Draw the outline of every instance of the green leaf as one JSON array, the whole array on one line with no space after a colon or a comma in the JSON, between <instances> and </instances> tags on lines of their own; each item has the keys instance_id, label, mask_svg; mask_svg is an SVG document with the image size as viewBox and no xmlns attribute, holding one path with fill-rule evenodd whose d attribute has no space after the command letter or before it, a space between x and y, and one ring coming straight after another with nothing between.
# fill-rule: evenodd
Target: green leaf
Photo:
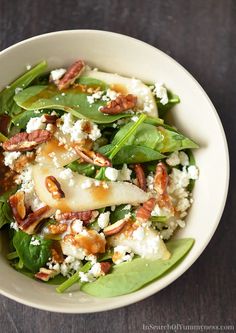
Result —
<instances>
[{"instance_id":1,"label":"green leaf","mask_svg":"<svg viewBox=\"0 0 236 333\"><path fill-rule=\"evenodd\" d=\"M3 134L0 132L0 142L5 142L7 139L7 137Z\"/></svg>"},{"instance_id":2,"label":"green leaf","mask_svg":"<svg viewBox=\"0 0 236 333\"><path fill-rule=\"evenodd\" d=\"M44 282L50 285L59 285L66 281L67 279L68 278L60 274L58 275L57 275L53 278L48 281Z\"/></svg>"},{"instance_id":3,"label":"green leaf","mask_svg":"<svg viewBox=\"0 0 236 333\"><path fill-rule=\"evenodd\" d=\"M162 126L157 127L147 123L143 123L137 128L136 132L129 136L125 141L123 146L140 146L148 148L156 151L160 153L172 152L178 150L189 148L198 148L198 145L183 135L174 130L170 126L169 129ZM106 156L110 156L110 152L117 143L124 138L129 131L133 124L133 122L130 122L122 127L116 134L113 139L111 145L104 146L100 148L100 152L106 152Z\"/></svg>"},{"instance_id":4,"label":"green leaf","mask_svg":"<svg viewBox=\"0 0 236 333\"><path fill-rule=\"evenodd\" d=\"M157 102L159 116L162 118L165 117L166 113L174 106L179 103L180 103L180 98L176 95L172 93L172 92L168 90L167 92L168 98L168 103L164 105L161 103L159 98L156 98L156 102Z\"/></svg>"},{"instance_id":5,"label":"green leaf","mask_svg":"<svg viewBox=\"0 0 236 333\"><path fill-rule=\"evenodd\" d=\"M89 177L94 177L96 170L96 169L93 165L86 163L79 163L76 161L74 161L67 165L67 167L71 169L72 171L77 172L80 174L82 174Z\"/></svg>"},{"instance_id":6,"label":"green leaf","mask_svg":"<svg viewBox=\"0 0 236 333\"><path fill-rule=\"evenodd\" d=\"M51 254L51 247L52 241L44 239L38 236L32 236L25 233L21 231L15 233L13 240L13 244L16 250L19 257L23 263L24 266L32 272L34 273L38 272L41 267L45 266ZM40 241L40 245L34 245L30 244L33 237Z\"/></svg>"},{"instance_id":7,"label":"green leaf","mask_svg":"<svg viewBox=\"0 0 236 333\"><path fill-rule=\"evenodd\" d=\"M15 187L13 187L13 188L6 192L0 196L0 229L6 224L13 222L12 214L11 209L8 203L8 199L11 194L15 193L17 188Z\"/></svg>"},{"instance_id":8,"label":"green leaf","mask_svg":"<svg viewBox=\"0 0 236 333\"><path fill-rule=\"evenodd\" d=\"M112 224L119 220L123 219L127 213L128 214L130 211L130 209L125 209L123 208L127 206L127 205L123 204L125 205L121 205L117 206L115 210L113 211L111 211L110 216L110 221Z\"/></svg>"},{"instance_id":9,"label":"green leaf","mask_svg":"<svg viewBox=\"0 0 236 333\"><path fill-rule=\"evenodd\" d=\"M109 88L109 84L108 86L105 82L91 77L81 76L82 77L78 77L80 78L76 80L76 84L77 83L88 86L89 87L99 87L100 89L101 90L105 90Z\"/></svg>"},{"instance_id":10,"label":"green leaf","mask_svg":"<svg viewBox=\"0 0 236 333\"><path fill-rule=\"evenodd\" d=\"M141 163L158 160L165 158L165 155L162 154L150 148L143 146L128 145L121 148L121 149L117 154L112 161L114 165L126 163L127 164L137 163ZM106 155L111 149L113 145L107 145L100 148L99 151L100 152Z\"/></svg>"},{"instance_id":11,"label":"green leaf","mask_svg":"<svg viewBox=\"0 0 236 333\"><path fill-rule=\"evenodd\" d=\"M78 118L85 118L97 123L110 123L122 118L128 117L132 116L129 114L123 113L115 115L108 115L104 114L98 110L100 106L106 105L106 102L100 100L92 104L88 104L87 97L88 95L84 93L80 90L76 88L71 88L67 89L64 93L60 92L53 84L48 86L33 86L28 88L17 94L14 98L15 102L21 107L27 110L44 109L55 109L62 110L66 112L69 112L73 115Z\"/></svg>"},{"instance_id":12,"label":"green leaf","mask_svg":"<svg viewBox=\"0 0 236 333\"><path fill-rule=\"evenodd\" d=\"M128 294L140 289L147 284L161 277L165 273L175 266L176 263L185 256L194 244L194 240L189 238L190 239L182 239L169 241L166 245L171 254L171 258L168 260L149 260L142 258L136 258L129 262L123 263L114 267L111 273L99 278L94 282L85 284L81 286L81 290L93 296L100 297L113 297Z\"/></svg>"},{"instance_id":13,"label":"green leaf","mask_svg":"<svg viewBox=\"0 0 236 333\"><path fill-rule=\"evenodd\" d=\"M6 113L11 116L20 112L21 108L16 104L13 98L15 95L15 90L16 88L20 88L24 89L25 88L38 76L44 72L47 67L47 63L44 61L34 67L30 70L26 72L16 80L13 82L6 88L0 92L0 114Z\"/></svg>"}]
</instances>

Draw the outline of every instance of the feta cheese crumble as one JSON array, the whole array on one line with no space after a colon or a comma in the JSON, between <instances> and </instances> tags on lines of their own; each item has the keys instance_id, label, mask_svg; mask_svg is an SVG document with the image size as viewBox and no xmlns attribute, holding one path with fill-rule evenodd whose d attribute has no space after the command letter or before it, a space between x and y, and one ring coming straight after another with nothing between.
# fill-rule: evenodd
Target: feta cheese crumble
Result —
<instances>
[{"instance_id":1,"label":"feta cheese crumble","mask_svg":"<svg viewBox=\"0 0 236 333\"><path fill-rule=\"evenodd\" d=\"M62 68L58 69L56 69L51 71L50 75L52 80L55 81L59 80L66 72L66 69Z\"/></svg>"},{"instance_id":2,"label":"feta cheese crumble","mask_svg":"<svg viewBox=\"0 0 236 333\"><path fill-rule=\"evenodd\" d=\"M101 229L103 229L108 226L109 222L110 212L104 212L106 213L101 213L98 218L98 224Z\"/></svg>"},{"instance_id":3,"label":"feta cheese crumble","mask_svg":"<svg viewBox=\"0 0 236 333\"><path fill-rule=\"evenodd\" d=\"M29 133L33 132L35 130L41 129L45 129L46 125L46 124L42 122L42 117L33 117L35 118L31 118L27 124L26 128L26 132Z\"/></svg>"},{"instance_id":4,"label":"feta cheese crumble","mask_svg":"<svg viewBox=\"0 0 236 333\"><path fill-rule=\"evenodd\" d=\"M158 97L156 98L160 98L160 103L164 105L165 105L169 102L168 101L167 89L165 88L163 83L157 83L159 82L155 83L154 92L153 90L154 94Z\"/></svg>"},{"instance_id":5,"label":"feta cheese crumble","mask_svg":"<svg viewBox=\"0 0 236 333\"><path fill-rule=\"evenodd\" d=\"M112 181L116 181L118 177L119 173L119 170L116 169L111 167L107 167L105 171L105 174L106 178L107 178Z\"/></svg>"},{"instance_id":6,"label":"feta cheese crumble","mask_svg":"<svg viewBox=\"0 0 236 333\"><path fill-rule=\"evenodd\" d=\"M37 246L38 246L42 243L39 242L41 241L37 239L33 237L32 236L30 243L30 245Z\"/></svg>"},{"instance_id":7,"label":"feta cheese crumble","mask_svg":"<svg viewBox=\"0 0 236 333\"><path fill-rule=\"evenodd\" d=\"M4 162L5 166L13 167L15 161L20 157L21 153L20 152L16 152L12 151L14 152L5 152L3 153L4 157Z\"/></svg>"}]
</instances>

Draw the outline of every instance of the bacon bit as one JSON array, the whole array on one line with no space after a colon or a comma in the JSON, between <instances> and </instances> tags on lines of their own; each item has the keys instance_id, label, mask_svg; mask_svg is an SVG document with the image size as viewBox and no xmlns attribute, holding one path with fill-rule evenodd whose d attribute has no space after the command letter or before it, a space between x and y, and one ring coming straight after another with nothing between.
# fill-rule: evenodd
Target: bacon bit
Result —
<instances>
[{"instance_id":1,"label":"bacon bit","mask_svg":"<svg viewBox=\"0 0 236 333\"><path fill-rule=\"evenodd\" d=\"M58 118L58 116L56 115L52 115L44 114L42 118L42 122L44 123L51 124L55 124Z\"/></svg>"},{"instance_id":2,"label":"bacon bit","mask_svg":"<svg viewBox=\"0 0 236 333\"><path fill-rule=\"evenodd\" d=\"M69 212L61 213L56 215L56 219L59 221L66 221L71 220L78 219L82 221L86 224L88 224L90 221L93 215L92 211L90 209L89 211L73 212Z\"/></svg>"},{"instance_id":3,"label":"bacon bit","mask_svg":"<svg viewBox=\"0 0 236 333\"><path fill-rule=\"evenodd\" d=\"M53 199L55 199L57 200L65 197L65 195L62 189L61 188L60 184L54 176L47 176L45 180L45 184L47 189L52 195Z\"/></svg>"},{"instance_id":4,"label":"bacon bit","mask_svg":"<svg viewBox=\"0 0 236 333\"><path fill-rule=\"evenodd\" d=\"M15 220L19 223L24 219L26 214L25 199L25 195L23 191L18 191L20 192L17 192L13 195L9 197L9 203L12 209L13 217L14 215Z\"/></svg>"},{"instance_id":5,"label":"bacon bit","mask_svg":"<svg viewBox=\"0 0 236 333\"><path fill-rule=\"evenodd\" d=\"M106 157L100 153L88 150L84 148L77 146L74 147L78 155L86 162L102 167L107 167L112 165L111 161Z\"/></svg>"},{"instance_id":6,"label":"bacon bit","mask_svg":"<svg viewBox=\"0 0 236 333\"><path fill-rule=\"evenodd\" d=\"M67 229L68 225L67 227L67 224L63 223L58 223L60 224L52 224L48 226L48 228L51 234L60 234L64 233Z\"/></svg>"},{"instance_id":7,"label":"bacon bit","mask_svg":"<svg viewBox=\"0 0 236 333\"><path fill-rule=\"evenodd\" d=\"M62 263L64 261L64 257L61 249L58 245L57 248L52 248L51 251L52 261L56 263Z\"/></svg>"},{"instance_id":8,"label":"bacon bit","mask_svg":"<svg viewBox=\"0 0 236 333\"><path fill-rule=\"evenodd\" d=\"M3 143L3 149L7 151L28 151L32 150L37 146L40 144L45 142L51 139L51 134L49 131L45 130L38 129L30 133L23 132L19 133L12 137L8 140Z\"/></svg>"},{"instance_id":9,"label":"bacon bit","mask_svg":"<svg viewBox=\"0 0 236 333\"><path fill-rule=\"evenodd\" d=\"M37 273L35 275L36 278L46 282L51 278L53 278L60 273L58 272L57 271L44 268L40 268L40 271Z\"/></svg>"},{"instance_id":10,"label":"bacon bit","mask_svg":"<svg viewBox=\"0 0 236 333\"><path fill-rule=\"evenodd\" d=\"M137 103L137 97L131 94L127 94L129 95L121 95L117 96L115 100L111 100L111 101L107 103L107 105L99 109L100 112L107 114L118 114L129 109L131 109L135 107Z\"/></svg>"},{"instance_id":11,"label":"bacon bit","mask_svg":"<svg viewBox=\"0 0 236 333\"><path fill-rule=\"evenodd\" d=\"M62 90L67 88L75 82L75 81L80 75L84 69L85 67L85 63L83 62L85 61L79 60L77 61L69 67L63 77L57 82L56 83L59 90Z\"/></svg>"},{"instance_id":12,"label":"bacon bit","mask_svg":"<svg viewBox=\"0 0 236 333\"><path fill-rule=\"evenodd\" d=\"M144 191L148 190L147 189L147 186L146 179L143 168L141 164L135 164L134 167L135 172L138 183L138 187L139 187Z\"/></svg>"},{"instance_id":13,"label":"bacon bit","mask_svg":"<svg viewBox=\"0 0 236 333\"><path fill-rule=\"evenodd\" d=\"M156 171L154 179L154 185L155 189L159 195L161 195L166 192L167 187L169 179L166 167L164 163L161 162L157 164Z\"/></svg>"},{"instance_id":14,"label":"bacon bit","mask_svg":"<svg viewBox=\"0 0 236 333\"><path fill-rule=\"evenodd\" d=\"M110 271L111 267L111 263L107 261L102 261L104 262L100 262L101 268L101 270L104 274L105 275Z\"/></svg>"},{"instance_id":15,"label":"bacon bit","mask_svg":"<svg viewBox=\"0 0 236 333\"><path fill-rule=\"evenodd\" d=\"M138 208L136 212L136 216L137 220L139 220L143 222L145 222L150 218L152 210L154 209L156 201L154 198L150 198L149 200L145 202L142 206Z\"/></svg>"}]
</instances>

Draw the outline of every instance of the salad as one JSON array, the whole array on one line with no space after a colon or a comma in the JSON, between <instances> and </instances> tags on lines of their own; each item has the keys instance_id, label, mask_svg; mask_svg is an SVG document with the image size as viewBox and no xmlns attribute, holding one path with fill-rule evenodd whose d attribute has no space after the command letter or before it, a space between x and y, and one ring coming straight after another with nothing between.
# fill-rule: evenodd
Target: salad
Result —
<instances>
[{"instance_id":1,"label":"salad","mask_svg":"<svg viewBox=\"0 0 236 333\"><path fill-rule=\"evenodd\" d=\"M199 173L191 150L199 147L167 121L167 112L181 100L161 83L146 84L140 80L104 72L86 65L84 61L78 60L69 67L47 71L47 63L43 61L34 67L28 66L24 74L0 92L1 189L0 198L0 228L7 240L7 258L14 269L42 283L55 284L57 292L64 292L73 286L91 295L102 297L118 296L132 292L157 279L177 264L187 254L194 242L193 238L171 239L177 229L185 227L185 220L193 200L192 190Z\"/></svg>"}]
</instances>

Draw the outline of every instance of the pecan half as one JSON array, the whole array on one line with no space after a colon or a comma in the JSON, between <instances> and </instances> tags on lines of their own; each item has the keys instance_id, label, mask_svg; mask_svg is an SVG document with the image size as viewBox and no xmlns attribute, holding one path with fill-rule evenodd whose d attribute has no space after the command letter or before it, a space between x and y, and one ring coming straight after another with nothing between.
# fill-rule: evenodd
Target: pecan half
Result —
<instances>
[{"instance_id":1,"label":"pecan half","mask_svg":"<svg viewBox=\"0 0 236 333\"><path fill-rule=\"evenodd\" d=\"M32 234L36 231L35 230L41 221L46 218L52 215L53 211L49 206L45 206L29 214L25 219L20 221L19 224L19 228L28 234Z\"/></svg>"},{"instance_id":2,"label":"pecan half","mask_svg":"<svg viewBox=\"0 0 236 333\"><path fill-rule=\"evenodd\" d=\"M105 276L110 270L111 268L111 263L107 261L102 262L100 263L101 267L101 270Z\"/></svg>"},{"instance_id":3,"label":"pecan half","mask_svg":"<svg viewBox=\"0 0 236 333\"><path fill-rule=\"evenodd\" d=\"M129 109L131 109L135 107L137 103L137 97L131 94L127 94L129 95L119 95L115 100L111 100L111 101L107 103L107 105L99 109L100 112L108 114L118 114Z\"/></svg>"},{"instance_id":4,"label":"pecan half","mask_svg":"<svg viewBox=\"0 0 236 333\"><path fill-rule=\"evenodd\" d=\"M146 179L143 168L141 164L135 164L134 167L135 172L138 183L138 187L139 187L144 191L148 190L147 189L147 184Z\"/></svg>"},{"instance_id":5,"label":"pecan half","mask_svg":"<svg viewBox=\"0 0 236 333\"><path fill-rule=\"evenodd\" d=\"M153 210L156 202L157 201L153 198L151 198L145 202L142 206L138 208L136 212L136 216L137 220L144 222L145 222L150 218L152 210Z\"/></svg>"},{"instance_id":6,"label":"pecan half","mask_svg":"<svg viewBox=\"0 0 236 333\"><path fill-rule=\"evenodd\" d=\"M57 200L65 197L65 195L62 189L61 188L60 184L54 176L47 176L45 179L45 184L47 189L52 195L53 199L55 199Z\"/></svg>"},{"instance_id":7,"label":"pecan half","mask_svg":"<svg viewBox=\"0 0 236 333\"><path fill-rule=\"evenodd\" d=\"M24 218L25 218L26 214L25 199L25 195L23 191L18 191L20 192L17 192L13 195L9 197L9 203L11 207L13 215L15 219L18 223L21 223Z\"/></svg>"},{"instance_id":8,"label":"pecan half","mask_svg":"<svg viewBox=\"0 0 236 333\"><path fill-rule=\"evenodd\" d=\"M65 89L67 88L75 82L75 81L80 75L84 69L85 68L85 64L84 61L80 60L77 61L69 67L63 77L56 83L59 90Z\"/></svg>"},{"instance_id":9,"label":"pecan half","mask_svg":"<svg viewBox=\"0 0 236 333\"><path fill-rule=\"evenodd\" d=\"M111 161L105 156L98 152L91 151L81 147L77 146L74 147L78 155L86 162L102 167L107 167L112 165Z\"/></svg>"},{"instance_id":10,"label":"pecan half","mask_svg":"<svg viewBox=\"0 0 236 333\"><path fill-rule=\"evenodd\" d=\"M52 115L44 114L42 117L42 122L44 123L51 124L55 124L58 118L58 116L56 115Z\"/></svg>"},{"instance_id":11,"label":"pecan half","mask_svg":"<svg viewBox=\"0 0 236 333\"><path fill-rule=\"evenodd\" d=\"M51 139L51 134L49 131L45 130L38 129L30 133L23 132L19 133L12 137L8 140L3 143L3 149L7 151L28 151L32 150L37 146L40 144L45 142Z\"/></svg>"},{"instance_id":12,"label":"pecan half","mask_svg":"<svg viewBox=\"0 0 236 333\"><path fill-rule=\"evenodd\" d=\"M44 268L40 268L40 271L37 273L35 275L36 278L46 282L50 279L55 277L55 276L59 274L60 273L55 270L48 269Z\"/></svg>"},{"instance_id":13,"label":"pecan half","mask_svg":"<svg viewBox=\"0 0 236 333\"><path fill-rule=\"evenodd\" d=\"M60 221L67 221L71 220L78 219L82 221L86 224L89 223L93 215L91 210L87 211L75 212L69 212L61 213L56 215L56 219Z\"/></svg>"},{"instance_id":14,"label":"pecan half","mask_svg":"<svg viewBox=\"0 0 236 333\"><path fill-rule=\"evenodd\" d=\"M169 179L166 167L164 163L161 162L157 164L156 170L154 178L154 187L158 194L160 195L166 192L167 187Z\"/></svg>"}]
</instances>

